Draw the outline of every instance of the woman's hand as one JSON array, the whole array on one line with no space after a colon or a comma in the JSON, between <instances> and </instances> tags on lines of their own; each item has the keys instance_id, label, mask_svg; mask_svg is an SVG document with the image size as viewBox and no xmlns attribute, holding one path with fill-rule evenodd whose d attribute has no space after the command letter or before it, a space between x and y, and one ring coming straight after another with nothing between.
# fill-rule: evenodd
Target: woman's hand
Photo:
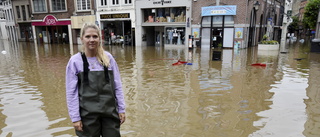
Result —
<instances>
[{"instance_id":1,"label":"woman's hand","mask_svg":"<svg viewBox=\"0 0 320 137\"><path fill-rule=\"evenodd\" d=\"M73 127L74 125L75 130L79 131L83 131L82 126L83 128L82 121L76 121L78 122L73 122Z\"/></svg>"},{"instance_id":2,"label":"woman's hand","mask_svg":"<svg viewBox=\"0 0 320 137\"><path fill-rule=\"evenodd\" d=\"M119 113L120 123L121 124L123 124L125 122L126 118L125 113Z\"/></svg>"}]
</instances>

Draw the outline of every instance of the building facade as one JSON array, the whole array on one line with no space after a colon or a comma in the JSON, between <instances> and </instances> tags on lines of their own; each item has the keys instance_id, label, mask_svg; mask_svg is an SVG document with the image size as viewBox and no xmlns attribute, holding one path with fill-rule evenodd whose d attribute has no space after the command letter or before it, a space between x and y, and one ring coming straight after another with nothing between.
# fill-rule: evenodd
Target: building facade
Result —
<instances>
[{"instance_id":1,"label":"building facade","mask_svg":"<svg viewBox=\"0 0 320 137\"><path fill-rule=\"evenodd\" d=\"M193 0L192 27L192 33L195 39L195 40L199 41L199 46L208 48L212 47L235 48L245 48L251 46L255 46L262 38L266 33L273 34L270 39L280 40L281 32L280 27L282 24L282 15L280 14L283 9L282 0L270 0L266 1L260 0L225 0L207 1Z\"/></svg>"},{"instance_id":2,"label":"building facade","mask_svg":"<svg viewBox=\"0 0 320 137\"><path fill-rule=\"evenodd\" d=\"M80 30L84 23L96 23L97 25L96 21L95 10L96 12L95 5L96 0L70 0L71 4L73 2L71 9L72 8L73 8L71 17L72 33L73 37L72 35L73 44L81 44L80 35Z\"/></svg>"},{"instance_id":3,"label":"building facade","mask_svg":"<svg viewBox=\"0 0 320 137\"><path fill-rule=\"evenodd\" d=\"M105 42L105 44L112 45L110 44L115 44L134 45L135 33L135 17L136 19L135 12L135 1L133 0L102 0L96 2L96 14L97 24L101 27L102 31L103 38Z\"/></svg>"},{"instance_id":4,"label":"building facade","mask_svg":"<svg viewBox=\"0 0 320 137\"><path fill-rule=\"evenodd\" d=\"M19 41L29 41L33 39L32 36L33 36L32 32L31 21L31 7L30 9L29 1L23 0L12 0L12 8L14 9L13 12L15 16L15 20L14 18L17 28L17 34Z\"/></svg>"},{"instance_id":5,"label":"building facade","mask_svg":"<svg viewBox=\"0 0 320 137\"><path fill-rule=\"evenodd\" d=\"M3 39L14 41L18 39L17 36L17 31L16 25L14 20L15 18L12 7L12 3L11 0L5 0L7 1L2 1L0 7L1 5L1 12L2 16L0 20L0 38Z\"/></svg>"},{"instance_id":6,"label":"building facade","mask_svg":"<svg viewBox=\"0 0 320 137\"><path fill-rule=\"evenodd\" d=\"M51 0L53 1L47 0L29 0L30 3L32 11L31 17L32 19L32 28L34 40L35 40L39 43L55 43L60 44L65 43L69 43L69 41L72 41L71 20L70 19L74 10L74 4L73 0Z\"/></svg>"},{"instance_id":7,"label":"building facade","mask_svg":"<svg viewBox=\"0 0 320 137\"><path fill-rule=\"evenodd\" d=\"M185 47L188 45L187 41L190 34L191 36L191 26L192 0L178 0L180 1L172 0L136 0L136 27L135 31L136 39L136 46L166 46L181 47Z\"/></svg>"}]
</instances>

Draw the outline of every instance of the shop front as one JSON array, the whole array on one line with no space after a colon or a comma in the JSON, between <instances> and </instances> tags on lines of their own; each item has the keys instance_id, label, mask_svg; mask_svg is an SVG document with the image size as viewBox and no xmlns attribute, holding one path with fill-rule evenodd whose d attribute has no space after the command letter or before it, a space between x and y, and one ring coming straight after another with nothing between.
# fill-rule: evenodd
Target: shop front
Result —
<instances>
[{"instance_id":1,"label":"shop front","mask_svg":"<svg viewBox=\"0 0 320 137\"><path fill-rule=\"evenodd\" d=\"M137 46L164 46L183 47L187 47L187 39L190 34L191 36L190 18L191 12L190 5L191 7L191 2L187 0L179 1L162 1L150 1L149 2L143 1L136 1L136 5L137 23L136 32Z\"/></svg>"},{"instance_id":2,"label":"shop front","mask_svg":"<svg viewBox=\"0 0 320 137\"><path fill-rule=\"evenodd\" d=\"M32 28L35 39L38 43L44 43L59 44L68 43L70 42L70 38L72 34L71 31L71 21L69 20L65 20L59 19L59 20L53 15L47 15L40 21L36 21L32 22Z\"/></svg>"},{"instance_id":3,"label":"shop front","mask_svg":"<svg viewBox=\"0 0 320 137\"><path fill-rule=\"evenodd\" d=\"M129 13L122 13L106 14L102 14L104 13L100 14L100 23L102 30L103 39L104 39L106 45L132 45L134 44L133 39L134 41L134 28L132 27L132 23L130 18L131 14Z\"/></svg>"},{"instance_id":4,"label":"shop front","mask_svg":"<svg viewBox=\"0 0 320 137\"><path fill-rule=\"evenodd\" d=\"M234 48L234 38L235 34L234 21L234 15L236 15L236 8L238 8L234 5L227 5L225 6L218 6L202 7L202 11L201 32L201 47L217 47L230 48ZM238 37L242 36L242 32L238 32Z\"/></svg>"}]
</instances>

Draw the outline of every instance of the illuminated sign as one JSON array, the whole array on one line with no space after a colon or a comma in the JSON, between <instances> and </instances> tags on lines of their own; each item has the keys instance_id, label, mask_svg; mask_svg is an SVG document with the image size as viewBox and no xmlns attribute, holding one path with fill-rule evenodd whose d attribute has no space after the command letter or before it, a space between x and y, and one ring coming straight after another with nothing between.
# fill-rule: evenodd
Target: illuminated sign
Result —
<instances>
[{"instance_id":1,"label":"illuminated sign","mask_svg":"<svg viewBox=\"0 0 320 137\"><path fill-rule=\"evenodd\" d=\"M130 18L130 13L124 13L120 14L102 14L100 15L100 19L108 19L123 18Z\"/></svg>"}]
</instances>

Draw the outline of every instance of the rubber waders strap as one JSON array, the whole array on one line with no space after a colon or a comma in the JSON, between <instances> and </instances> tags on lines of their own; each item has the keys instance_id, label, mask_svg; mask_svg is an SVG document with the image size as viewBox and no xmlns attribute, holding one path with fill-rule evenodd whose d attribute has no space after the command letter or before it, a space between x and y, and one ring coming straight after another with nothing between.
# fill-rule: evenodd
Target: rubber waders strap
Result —
<instances>
[{"instance_id":1,"label":"rubber waders strap","mask_svg":"<svg viewBox=\"0 0 320 137\"><path fill-rule=\"evenodd\" d=\"M83 62L84 76L84 83L88 83L88 72L90 71L88 67L89 67L89 64L85 55L86 54L82 52L81 55Z\"/></svg>"},{"instance_id":2,"label":"rubber waders strap","mask_svg":"<svg viewBox=\"0 0 320 137\"><path fill-rule=\"evenodd\" d=\"M104 72L107 83L109 83L110 80L108 72L108 67L104 66Z\"/></svg>"}]
</instances>

